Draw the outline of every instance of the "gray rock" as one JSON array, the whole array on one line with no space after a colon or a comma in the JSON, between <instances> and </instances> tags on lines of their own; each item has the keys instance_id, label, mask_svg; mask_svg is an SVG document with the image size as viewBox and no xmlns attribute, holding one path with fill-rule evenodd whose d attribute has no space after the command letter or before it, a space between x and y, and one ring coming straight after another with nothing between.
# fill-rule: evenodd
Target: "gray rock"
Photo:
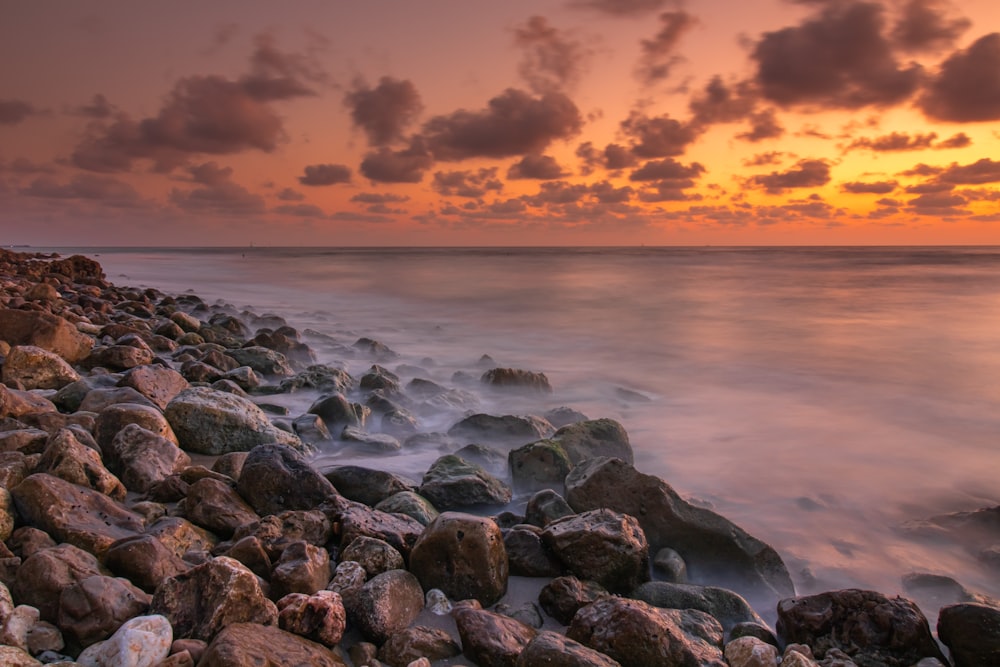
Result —
<instances>
[{"instance_id":1,"label":"gray rock","mask_svg":"<svg viewBox=\"0 0 1000 667\"><path fill-rule=\"evenodd\" d=\"M572 468L569 456L557 440L545 439L511 450L508 457L510 470L514 488L520 491L535 491L543 489L561 489L565 478Z\"/></svg>"},{"instance_id":2,"label":"gray rock","mask_svg":"<svg viewBox=\"0 0 1000 667\"><path fill-rule=\"evenodd\" d=\"M394 548L383 540L360 535L342 549L340 561L355 561L363 566L369 578L390 570L405 569L405 565L402 555Z\"/></svg>"},{"instance_id":3,"label":"gray rock","mask_svg":"<svg viewBox=\"0 0 1000 667\"><path fill-rule=\"evenodd\" d=\"M318 398L308 409L308 413L318 415L331 433L340 431L346 426L362 427L370 410L364 406L348 401L344 395L338 392Z\"/></svg>"},{"instance_id":4,"label":"gray rock","mask_svg":"<svg viewBox=\"0 0 1000 667\"><path fill-rule=\"evenodd\" d=\"M687 583L687 567L682 557L674 550L668 547L664 547L658 550L653 560L653 564L654 568L666 581L680 584Z\"/></svg>"},{"instance_id":5,"label":"gray rock","mask_svg":"<svg viewBox=\"0 0 1000 667\"><path fill-rule=\"evenodd\" d=\"M400 492L412 492L416 490L417 486L414 482L399 475L371 468L353 465L343 465L331 468L325 471L324 475L337 489L343 496L351 500L373 506Z\"/></svg>"},{"instance_id":6,"label":"gray rock","mask_svg":"<svg viewBox=\"0 0 1000 667\"><path fill-rule=\"evenodd\" d=\"M762 626L766 624L744 599L734 592L722 588L675 583L663 581L651 581L642 584L632 591L630 598L641 600L657 607L673 609L695 609L712 615L722 626L727 633L736 625L742 623L754 623Z\"/></svg>"},{"instance_id":7,"label":"gray rock","mask_svg":"<svg viewBox=\"0 0 1000 667\"><path fill-rule=\"evenodd\" d=\"M540 577L553 577L562 574L563 568L561 562L543 545L539 528L528 525L517 525L507 531L503 541L508 555L510 573L515 576Z\"/></svg>"},{"instance_id":8,"label":"gray rock","mask_svg":"<svg viewBox=\"0 0 1000 667\"><path fill-rule=\"evenodd\" d=\"M440 514L429 501L413 491L402 491L392 495L375 505L375 509L388 513L394 513L403 514L414 519L424 526L428 525Z\"/></svg>"},{"instance_id":9,"label":"gray rock","mask_svg":"<svg viewBox=\"0 0 1000 667\"><path fill-rule=\"evenodd\" d=\"M529 500L525 510L525 522L543 528L553 521L575 513L563 497L550 488L536 492Z\"/></svg>"},{"instance_id":10,"label":"gray rock","mask_svg":"<svg viewBox=\"0 0 1000 667\"><path fill-rule=\"evenodd\" d=\"M409 626L417 617L423 608L424 597L422 588L416 577L405 570L392 570L377 575L365 583L358 593L353 605L349 609L349 613L365 638L377 644L382 644L395 633Z\"/></svg>"},{"instance_id":11,"label":"gray rock","mask_svg":"<svg viewBox=\"0 0 1000 667\"><path fill-rule=\"evenodd\" d=\"M551 424L537 416L516 416L512 415L496 416L480 413L462 419L448 430L448 435L456 438L477 441L523 444L552 436L555 431Z\"/></svg>"},{"instance_id":12,"label":"gray rock","mask_svg":"<svg viewBox=\"0 0 1000 667\"><path fill-rule=\"evenodd\" d=\"M512 495L511 489L505 484L478 465L471 464L456 455L448 455L438 458L424 476L419 492L441 510L458 509L481 505L503 505L511 501Z\"/></svg>"},{"instance_id":13,"label":"gray rock","mask_svg":"<svg viewBox=\"0 0 1000 667\"><path fill-rule=\"evenodd\" d=\"M242 348L226 350L226 354L236 360L239 366L248 366L256 372L266 376L278 376L287 377L295 374L284 354L259 346L251 346Z\"/></svg>"},{"instance_id":14,"label":"gray rock","mask_svg":"<svg viewBox=\"0 0 1000 667\"><path fill-rule=\"evenodd\" d=\"M595 582L582 580L574 576L561 576L553 579L541 589L539 596L539 603L546 612L560 623L567 626L579 610L597 600L611 595L606 589Z\"/></svg>"},{"instance_id":15,"label":"gray rock","mask_svg":"<svg viewBox=\"0 0 1000 667\"><path fill-rule=\"evenodd\" d=\"M259 515L276 514L286 510L311 510L331 496L337 495L337 491L329 481L311 466L295 449L279 444L265 444L251 450L243 466L237 486L239 493Z\"/></svg>"},{"instance_id":16,"label":"gray rock","mask_svg":"<svg viewBox=\"0 0 1000 667\"><path fill-rule=\"evenodd\" d=\"M963 603L944 607L940 610L937 626L939 639L948 647L956 667L975 667L1000 664L1000 609L987 605L972 603ZM934 655L945 664L944 658Z\"/></svg>"},{"instance_id":17,"label":"gray rock","mask_svg":"<svg viewBox=\"0 0 1000 667\"><path fill-rule=\"evenodd\" d=\"M609 457L618 458L630 464L634 463L634 457L627 433L623 426L615 420L606 418L572 423L557 430L552 439L558 442L567 454L574 466L584 460L597 457Z\"/></svg>"},{"instance_id":18,"label":"gray rock","mask_svg":"<svg viewBox=\"0 0 1000 667\"><path fill-rule=\"evenodd\" d=\"M401 443L395 438L389 435L380 433L370 433L354 427L348 426L343 429L340 436L342 440L355 446L359 446L366 451L379 452L386 453L397 452L401 449Z\"/></svg>"}]
</instances>

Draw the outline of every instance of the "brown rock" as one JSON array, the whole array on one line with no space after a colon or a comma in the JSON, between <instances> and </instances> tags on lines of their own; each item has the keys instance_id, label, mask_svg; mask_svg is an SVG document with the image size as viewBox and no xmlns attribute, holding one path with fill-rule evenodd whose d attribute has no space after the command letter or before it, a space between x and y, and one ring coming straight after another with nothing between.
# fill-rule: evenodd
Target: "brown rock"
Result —
<instances>
[{"instance_id":1,"label":"brown rock","mask_svg":"<svg viewBox=\"0 0 1000 667\"><path fill-rule=\"evenodd\" d=\"M0 663L6 667L41 667L42 663L37 660L24 650L13 646L8 646L0 645Z\"/></svg>"},{"instance_id":2,"label":"brown rock","mask_svg":"<svg viewBox=\"0 0 1000 667\"><path fill-rule=\"evenodd\" d=\"M944 607L940 611L937 627L940 640L948 647L956 667L969 667L1000 664L1000 609L987 605L975 603L961 603Z\"/></svg>"},{"instance_id":3,"label":"brown rock","mask_svg":"<svg viewBox=\"0 0 1000 667\"><path fill-rule=\"evenodd\" d=\"M243 500L231 486L212 478L202 478L190 486L186 498L182 501L181 508L187 518L193 523L226 538L230 537L236 529L245 524L258 520L259 516Z\"/></svg>"},{"instance_id":4,"label":"brown rock","mask_svg":"<svg viewBox=\"0 0 1000 667\"><path fill-rule=\"evenodd\" d=\"M189 384L180 373L170 368L157 365L144 365L132 368L124 374L119 382L119 386L133 388L155 404L160 410L164 410L169 402L181 391L187 388Z\"/></svg>"},{"instance_id":5,"label":"brown rock","mask_svg":"<svg viewBox=\"0 0 1000 667\"><path fill-rule=\"evenodd\" d=\"M277 628L248 623L235 623L222 630L209 645L197 667L246 667L250 665L257 667L284 667L288 665L307 665L311 667L348 667L339 657L328 648L299 636Z\"/></svg>"},{"instance_id":6,"label":"brown rock","mask_svg":"<svg viewBox=\"0 0 1000 667\"><path fill-rule=\"evenodd\" d=\"M191 458L172 441L137 424L129 424L119 431L112 440L109 458L117 462L117 471L123 484L129 489L144 494L172 474L180 471L190 465Z\"/></svg>"},{"instance_id":7,"label":"brown rock","mask_svg":"<svg viewBox=\"0 0 1000 667\"><path fill-rule=\"evenodd\" d=\"M29 311L0 308L0 340L4 340L13 346L20 345L32 345L53 352L72 364L82 361L89 353L93 345L93 338L81 333L69 322L61 317L37 311Z\"/></svg>"},{"instance_id":8,"label":"brown rock","mask_svg":"<svg viewBox=\"0 0 1000 667\"><path fill-rule=\"evenodd\" d=\"M129 369L150 364L154 361L155 355L149 347L138 347L131 345L124 345L117 344L113 345L94 347L86 359L82 360L81 364L89 368L101 367L116 371Z\"/></svg>"},{"instance_id":9,"label":"brown rock","mask_svg":"<svg viewBox=\"0 0 1000 667\"><path fill-rule=\"evenodd\" d=\"M55 623L64 634L85 646L108 637L126 621L143 613L149 605L150 596L133 585L126 579L95 575L78 581L62 591L59 598L59 610Z\"/></svg>"},{"instance_id":10,"label":"brown rock","mask_svg":"<svg viewBox=\"0 0 1000 667\"><path fill-rule=\"evenodd\" d=\"M255 574L265 580L271 580L272 560L259 539L254 536L247 536L233 542L229 548L215 555L225 556L236 560L243 564Z\"/></svg>"},{"instance_id":11,"label":"brown rock","mask_svg":"<svg viewBox=\"0 0 1000 667\"><path fill-rule=\"evenodd\" d=\"M516 667L534 667L538 665L543 665L551 667L620 667L620 663L602 653L589 648L558 633L547 631L543 631L530 641L520 654L516 663Z\"/></svg>"},{"instance_id":12,"label":"brown rock","mask_svg":"<svg viewBox=\"0 0 1000 667\"><path fill-rule=\"evenodd\" d=\"M511 368L494 368L485 372L480 378L481 382L496 388L513 388L524 389L542 393L552 393L552 388L547 377L543 373Z\"/></svg>"},{"instance_id":13,"label":"brown rock","mask_svg":"<svg viewBox=\"0 0 1000 667\"><path fill-rule=\"evenodd\" d=\"M448 633L440 629L421 626L413 626L400 630L392 635L379 650L378 657L381 661L393 667L406 667L419 658L425 658L432 661L443 660L457 656L461 654L461 648Z\"/></svg>"},{"instance_id":14,"label":"brown rock","mask_svg":"<svg viewBox=\"0 0 1000 667\"><path fill-rule=\"evenodd\" d=\"M38 609L42 619L51 622L56 621L59 609L59 597L62 591L89 577L104 574L96 558L91 554L69 544L62 544L54 547L41 549L26 557L18 571L11 592L20 603L30 605Z\"/></svg>"},{"instance_id":15,"label":"brown rock","mask_svg":"<svg viewBox=\"0 0 1000 667\"><path fill-rule=\"evenodd\" d=\"M164 517L157 520L146 530L146 534L156 537L165 546L178 557L182 558L187 552L209 552L217 545L219 538L212 533L195 525L188 520L178 517Z\"/></svg>"},{"instance_id":16,"label":"brown rock","mask_svg":"<svg viewBox=\"0 0 1000 667\"><path fill-rule=\"evenodd\" d=\"M312 510L329 497L338 494L333 485L307 462L300 453L288 446L277 444L264 444L256 447L250 451L243 466L237 488L240 494L260 515L277 514L285 510Z\"/></svg>"},{"instance_id":17,"label":"brown rock","mask_svg":"<svg viewBox=\"0 0 1000 667\"><path fill-rule=\"evenodd\" d=\"M399 552L386 542L382 540L365 536L358 536L344 548L340 556L341 561L355 561L363 566L369 578L386 571L405 568L403 557Z\"/></svg>"},{"instance_id":18,"label":"brown rock","mask_svg":"<svg viewBox=\"0 0 1000 667\"><path fill-rule=\"evenodd\" d=\"M500 528L492 521L483 517L454 512L444 512L430 524L417 541L410 556L410 568L425 589L439 588L450 598L459 600L472 598L487 606L493 604L506 593L509 570L508 560Z\"/></svg>"},{"instance_id":19,"label":"brown rock","mask_svg":"<svg viewBox=\"0 0 1000 667\"><path fill-rule=\"evenodd\" d=\"M219 473L227 476L237 483L249 452L228 452L218 457L212 465L212 470Z\"/></svg>"},{"instance_id":20,"label":"brown rock","mask_svg":"<svg viewBox=\"0 0 1000 667\"><path fill-rule=\"evenodd\" d=\"M303 541L290 543L284 550L279 560L274 566L271 573L271 597L276 600L290 593L301 593L309 595L325 588L332 575L329 554L324 548L311 545Z\"/></svg>"},{"instance_id":21,"label":"brown rock","mask_svg":"<svg viewBox=\"0 0 1000 667\"><path fill-rule=\"evenodd\" d=\"M23 419L29 416L45 413L57 413L57 407L47 399L34 393L20 390L12 389L0 384L0 419L10 418L17 419Z\"/></svg>"},{"instance_id":22,"label":"brown rock","mask_svg":"<svg viewBox=\"0 0 1000 667\"><path fill-rule=\"evenodd\" d=\"M78 410L99 413L112 404L129 403L159 409L154 403L134 389L127 387L96 387L88 392L80 404Z\"/></svg>"},{"instance_id":23,"label":"brown rock","mask_svg":"<svg viewBox=\"0 0 1000 667\"><path fill-rule=\"evenodd\" d=\"M167 578L179 575L192 567L151 535L139 535L117 541L110 546L105 555L105 564L113 572L128 579L147 592L152 592Z\"/></svg>"},{"instance_id":24,"label":"brown rock","mask_svg":"<svg viewBox=\"0 0 1000 667\"><path fill-rule=\"evenodd\" d=\"M113 440L118 433L129 425L134 424L167 439L177 445L177 439L162 413L157 409L141 405L124 403L110 405L99 414L95 426L94 436L101 450L107 465L110 469L115 469L118 465L118 461L114 457Z\"/></svg>"},{"instance_id":25,"label":"brown rock","mask_svg":"<svg viewBox=\"0 0 1000 667\"><path fill-rule=\"evenodd\" d=\"M399 551L404 557L408 557L415 543L424 530L424 526L409 516L388 513L373 509L360 503L355 503L339 497L323 504L322 508L331 521L340 525L342 543L349 544L359 536L367 536L383 540Z\"/></svg>"},{"instance_id":26,"label":"brown rock","mask_svg":"<svg viewBox=\"0 0 1000 667\"><path fill-rule=\"evenodd\" d=\"M574 576L563 576L552 579L539 593L539 603L546 612L560 623L568 626L577 611L597 600L610 595L608 591L598 584L590 581L582 581Z\"/></svg>"},{"instance_id":27,"label":"brown rock","mask_svg":"<svg viewBox=\"0 0 1000 667\"><path fill-rule=\"evenodd\" d=\"M278 622L281 629L331 647L336 646L340 641L346 628L346 613L340 595L334 591L320 590L310 595L295 593L284 596L276 602L279 613Z\"/></svg>"},{"instance_id":28,"label":"brown rock","mask_svg":"<svg viewBox=\"0 0 1000 667\"><path fill-rule=\"evenodd\" d=\"M509 529L504 538L505 549L508 555L510 574L516 576L539 577L552 577L560 575L563 571L562 564L549 550L542 542L538 527L520 524Z\"/></svg>"},{"instance_id":29,"label":"brown rock","mask_svg":"<svg viewBox=\"0 0 1000 667\"><path fill-rule=\"evenodd\" d=\"M236 530L233 536L234 541L250 536L256 537L271 559L276 561L288 545L294 542L302 541L315 546L325 546L332 536L332 527L328 518L322 512L314 510L307 511L293 510L274 515L268 515L259 520L245 525Z\"/></svg>"},{"instance_id":30,"label":"brown rock","mask_svg":"<svg viewBox=\"0 0 1000 667\"><path fill-rule=\"evenodd\" d=\"M458 629L465 657L481 667L514 667L521 652L538 635L535 629L507 616L467 606L456 608L452 613Z\"/></svg>"},{"instance_id":31,"label":"brown rock","mask_svg":"<svg viewBox=\"0 0 1000 667\"><path fill-rule=\"evenodd\" d=\"M6 356L2 368L2 382L9 384L18 384L27 390L38 389L58 389L79 379L79 374L59 355L36 346L26 345L15 345Z\"/></svg>"},{"instance_id":32,"label":"brown rock","mask_svg":"<svg viewBox=\"0 0 1000 667\"><path fill-rule=\"evenodd\" d=\"M77 485L90 488L119 501L124 501L126 494L126 489L119 479L112 474L103 464L99 453L79 442L72 431L63 428L51 437L43 453L36 470L59 478Z\"/></svg>"},{"instance_id":33,"label":"brown rock","mask_svg":"<svg viewBox=\"0 0 1000 667\"><path fill-rule=\"evenodd\" d=\"M381 644L396 632L410 625L423 609L424 597L422 588L416 577L404 570L393 570L375 576L363 585L355 598L345 600L351 618L366 639Z\"/></svg>"},{"instance_id":34,"label":"brown rock","mask_svg":"<svg viewBox=\"0 0 1000 667\"><path fill-rule=\"evenodd\" d=\"M26 559L38 551L57 546L56 542L49 535L43 531L29 526L21 526L14 531L6 544L7 544L14 554L21 558Z\"/></svg>"}]
</instances>

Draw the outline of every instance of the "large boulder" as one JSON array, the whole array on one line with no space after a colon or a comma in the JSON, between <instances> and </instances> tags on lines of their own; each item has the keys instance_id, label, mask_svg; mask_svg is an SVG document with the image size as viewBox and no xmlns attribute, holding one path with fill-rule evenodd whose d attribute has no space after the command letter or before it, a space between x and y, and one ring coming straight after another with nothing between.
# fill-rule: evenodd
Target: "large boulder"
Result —
<instances>
[{"instance_id":1,"label":"large boulder","mask_svg":"<svg viewBox=\"0 0 1000 667\"><path fill-rule=\"evenodd\" d=\"M181 508L186 518L196 525L211 531L224 538L230 537L237 528L260 519L257 514L229 484L213 478L205 477L190 485L187 495L181 503Z\"/></svg>"},{"instance_id":2,"label":"large boulder","mask_svg":"<svg viewBox=\"0 0 1000 667\"><path fill-rule=\"evenodd\" d=\"M59 610L59 599L62 591L89 577L106 573L101 567L96 557L89 553L69 544L60 545L41 549L27 556L17 572L11 591L18 602L38 608L43 621L56 622Z\"/></svg>"},{"instance_id":3,"label":"large boulder","mask_svg":"<svg viewBox=\"0 0 1000 667\"><path fill-rule=\"evenodd\" d=\"M843 651L860 667L908 667L929 656L947 662L931 634L927 619L913 602L901 597L890 598L878 592L855 589L848 589L780 600L777 607L778 618L776 630L785 643L797 643L809 645L816 656L822 658L831 648Z\"/></svg>"},{"instance_id":4,"label":"large boulder","mask_svg":"<svg viewBox=\"0 0 1000 667\"><path fill-rule=\"evenodd\" d=\"M490 442L523 444L546 438L554 434L555 429L542 417L506 415L501 416L479 413L464 418L450 428L448 432L448 436L473 442L485 441Z\"/></svg>"},{"instance_id":5,"label":"large boulder","mask_svg":"<svg viewBox=\"0 0 1000 667\"><path fill-rule=\"evenodd\" d=\"M587 580L581 580L574 576L569 575L554 578L542 588L539 594L539 602L545 612L564 625L568 625L576 613L582 608L601 598L611 596L605 588L594 582Z\"/></svg>"},{"instance_id":6,"label":"large boulder","mask_svg":"<svg viewBox=\"0 0 1000 667\"><path fill-rule=\"evenodd\" d=\"M452 612L460 637L464 655L475 664L490 667L514 667L521 653L537 634L535 629L519 621L504 615L469 606L458 607Z\"/></svg>"},{"instance_id":7,"label":"large boulder","mask_svg":"<svg viewBox=\"0 0 1000 667\"><path fill-rule=\"evenodd\" d=\"M545 439L511 450L508 457L513 485L518 491L537 491L545 489L562 488L565 477L573 467L567 452L557 440Z\"/></svg>"},{"instance_id":8,"label":"large boulder","mask_svg":"<svg viewBox=\"0 0 1000 667\"><path fill-rule=\"evenodd\" d=\"M477 464L470 463L455 455L446 455L437 459L424 476L419 493L430 501L438 510L454 510L483 505L504 505L512 500L511 488Z\"/></svg>"},{"instance_id":9,"label":"large boulder","mask_svg":"<svg viewBox=\"0 0 1000 667\"><path fill-rule=\"evenodd\" d=\"M132 388L139 392L163 410L178 393L189 387L189 384L177 370L157 365L136 366L124 374L119 382L119 386Z\"/></svg>"},{"instance_id":10,"label":"large boulder","mask_svg":"<svg viewBox=\"0 0 1000 667\"><path fill-rule=\"evenodd\" d=\"M57 354L71 364L78 363L88 356L95 340L79 331L68 321L60 317L42 312L0 308L0 339L13 346L22 345L33 345Z\"/></svg>"},{"instance_id":11,"label":"large boulder","mask_svg":"<svg viewBox=\"0 0 1000 667\"><path fill-rule=\"evenodd\" d=\"M244 462L237 486L239 493L259 515L276 514L286 510L311 510L332 496L337 496L337 491L328 479L311 466L300 453L291 447L281 444L265 444L252 449Z\"/></svg>"},{"instance_id":12,"label":"large boulder","mask_svg":"<svg viewBox=\"0 0 1000 667\"><path fill-rule=\"evenodd\" d=\"M126 579L95 575L78 581L61 592L56 624L64 634L85 646L107 638L129 619L145 612L151 597Z\"/></svg>"},{"instance_id":13,"label":"large boulder","mask_svg":"<svg viewBox=\"0 0 1000 667\"><path fill-rule=\"evenodd\" d=\"M58 389L80 379L79 374L59 355L39 347L30 345L18 345L13 347L5 357L2 368L2 381L13 386L18 385L27 390L38 389Z\"/></svg>"},{"instance_id":14,"label":"large boulder","mask_svg":"<svg viewBox=\"0 0 1000 667\"><path fill-rule=\"evenodd\" d=\"M619 662L600 652L587 647L558 633L549 631L544 631L537 634L524 648L518 657L514 667L534 667L538 665L544 665L550 667L621 667Z\"/></svg>"},{"instance_id":15,"label":"large boulder","mask_svg":"<svg viewBox=\"0 0 1000 667\"><path fill-rule=\"evenodd\" d=\"M626 430L618 421L607 418L572 423L558 429L551 439L559 443L574 466L584 460L597 457L607 457L618 458L630 464L634 463L634 456Z\"/></svg>"},{"instance_id":16,"label":"large boulder","mask_svg":"<svg viewBox=\"0 0 1000 667\"><path fill-rule=\"evenodd\" d=\"M408 491L413 492L418 487L415 483L399 475L392 473L355 465L342 465L327 469L323 475L334 485L341 495L351 500L373 506L397 493Z\"/></svg>"},{"instance_id":17,"label":"large boulder","mask_svg":"<svg viewBox=\"0 0 1000 667\"><path fill-rule=\"evenodd\" d=\"M100 454L80 442L72 430L62 429L51 437L36 467L36 471L46 473L77 485L90 488L122 502L126 496L126 489L122 482L104 466Z\"/></svg>"},{"instance_id":18,"label":"large boulder","mask_svg":"<svg viewBox=\"0 0 1000 667\"><path fill-rule=\"evenodd\" d=\"M406 667L416 660L423 658L433 661L438 660L445 660L461 655L461 648L447 632L441 629L422 626L412 626L395 632L380 648L378 654L379 660L387 664L391 667Z\"/></svg>"},{"instance_id":19,"label":"large boulder","mask_svg":"<svg viewBox=\"0 0 1000 667\"><path fill-rule=\"evenodd\" d=\"M939 639L947 646L956 667L975 667L985 665L1000 665L1000 609L988 605L972 603L962 603L944 607L940 610L937 626Z\"/></svg>"},{"instance_id":20,"label":"large boulder","mask_svg":"<svg viewBox=\"0 0 1000 667\"><path fill-rule=\"evenodd\" d=\"M353 623L358 627L365 638L377 644L382 644L395 633L407 627L417 618L424 606L424 593L415 575L402 569L388 571L375 576L363 584L356 595L352 597L348 610Z\"/></svg>"},{"instance_id":21,"label":"large boulder","mask_svg":"<svg viewBox=\"0 0 1000 667\"><path fill-rule=\"evenodd\" d=\"M129 424L116 434L110 446L110 454L108 458L117 462L117 474L128 489L144 494L172 474L181 471L191 463L191 458L172 441L137 424Z\"/></svg>"},{"instance_id":22,"label":"large boulder","mask_svg":"<svg viewBox=\"0 0 1000 667\"><path fill-rule=\"evenodd\" d=\"M299 448L301 444L297 437L274 426L263 411L250 400L233 394L205 387L192 387L182 391L171 400L164 413L183 449L207 455L218 455L235 451L249 451L261 444L277 443Z\"/></svg>"},{"instance_id":23,"label":"large boulder","mask_svg":"<svg viewBox=\"0 0 1000 667\"><path fill-rule=\"evenodd\" d=\"M771 604L775 599L795 594L789 572L777 552L768 545L750 535L727 519L710 510L693 505L682 499L668 483L654 476L643 474L621 459L601 457L584 461L566 477L567 502L578 512L606 508L636 517L652 549L671 547L687 561L690 580L729 588L749 599L752 604L762 603Z\"/></svg>"},{"instance_id":24,"label":"large boulder","mask_svg":"<svg viewBox=\"0 0 1000 667\"><path fill-rule=\"evenodd\" d=\"M673 583L665 581L650 581L641 585L631 592L628 597L646 602L657 607L673 609L694 609L710 614L720 622L726 632L741 623L753 623L762 626L766 625L764 621L742 597L732 591L715 587Z\"/></svg>"},{"instance_id":25,"label":"large boulder","mask_svg":"<svg viewBox=\"0 0 1000 667\"><path fill-rule=\"evenodd\" d=\"M258 664L262 667L275 667L283 665L308 665L312 667L347 667L346 663L328 648L298 635L274 627L259 625L255 623L234 623L224 628L210 643L198 663L198 667L245 667Z\"/></svg>"},{"instance_id":26,"label":"large boulder","mask_svg":"<svg viewBox=\"0 0 1000 667\"><path fill-rule=\"evenodd\" d=\"M432 522L440 513L427 499L412 491L403 491L394 494L375 505L375 509L385 512L403 514L412 518L425 526Z\"/></svg>"},{"instance_id":27,"label":"large boulder","mask_svg":"<svg viewBox=\"0 0 1000 667\"><path fill-rule=\"evenodd\" d=\"M410 556L410 570L416 575L424 589L438 588L454 599L475 599L485 606L494 604L506 593L509 573L509 564L500 529L495 522L486 518L455 512L444 512L429 525L417 541Z\"/></svg>"}]
</instances>

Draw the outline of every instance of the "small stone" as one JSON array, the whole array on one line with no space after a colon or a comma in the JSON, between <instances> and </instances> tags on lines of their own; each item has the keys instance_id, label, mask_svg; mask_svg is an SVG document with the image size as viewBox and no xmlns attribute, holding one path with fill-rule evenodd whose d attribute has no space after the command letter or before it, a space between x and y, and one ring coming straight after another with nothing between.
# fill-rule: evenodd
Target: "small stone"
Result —
<instances>
[{"instance_id":1,"label":"small stone","mask_svg":"<svg viewBox=\"0 0 1000 667\"><path fill-rule=\"evenodd\" d=\"M310 639L331 647L336 646L342 638L346 625L346 614L341 597L338 593L326 590L320 590L310 595L295 593L284 596L276 603L279 613L278 622L281 629Z\"/></svg>"},{"instance_id":2,"label":"small stone","mask_svg":"<svg viewBox=\"0 0 1000 667\"><path fill-rule=\"evenodd\" d=\"M84 667L157 667L169 654L173 638L173 631L168 620L161 615L136 616L121 625L109 639L89 647L78 657L77 662Z\"/></svg>"}]
</instances>

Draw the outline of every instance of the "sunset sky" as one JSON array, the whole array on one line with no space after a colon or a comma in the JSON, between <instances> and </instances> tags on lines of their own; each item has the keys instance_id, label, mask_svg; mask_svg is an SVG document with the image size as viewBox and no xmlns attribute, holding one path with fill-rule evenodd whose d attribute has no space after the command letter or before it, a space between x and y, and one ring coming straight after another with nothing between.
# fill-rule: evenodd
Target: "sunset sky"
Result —
<instances>
[{"instance_id":1,"label":"sunset sky","mask_svg":"<svg viewBox=\"0 0 1000 667\"><path fill-rule=\"evenodd\" d=\"M268 1L0 0L0 245L403 245L1000 244L1000 4L995 0L578 0L478 2L468 0Z\"/></svg>"}]
</instances>

